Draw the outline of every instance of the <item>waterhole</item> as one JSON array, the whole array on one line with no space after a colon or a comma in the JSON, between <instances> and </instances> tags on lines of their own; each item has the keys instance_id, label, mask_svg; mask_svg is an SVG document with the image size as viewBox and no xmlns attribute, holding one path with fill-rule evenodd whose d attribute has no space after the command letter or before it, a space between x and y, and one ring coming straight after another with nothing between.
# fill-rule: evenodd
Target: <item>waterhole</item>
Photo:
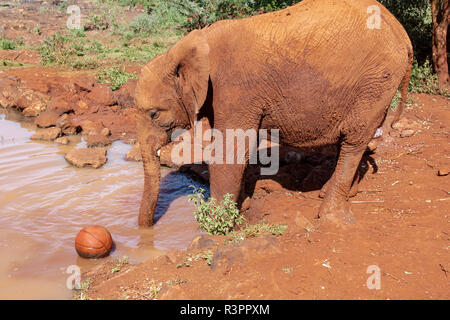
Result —
<instances>
[{"instance_id":1,"label":"waterhole","mask_svg":"<svg viewBox=\"0 0 450 320\"><path fill-rule=\"evenodd\" d=\"M79 230L87 225L98 224L106 227L112 234L116 247L108 259L115 259L127 256L131 262L140 262L168 250L186 248L194 236L201 234L193 215L193 208L186 198L193 190L188 186L204 187L190 177L166 168L162 168L161 192L157 207L157 223L151 228L137 228L137 214L143 187L143 164L124 161L124 156L131 147L121 142L114 142L108 149L108 162L101 169L75 168L65 161L64 154L74 147L84 147L85 143L80 136L72 136L70 145L64 146L49 142L30 141L30 137L36 129L33 120L27 119L14 109L2 109L0 113L0 299L70 299L73 292L66 287L66 280L71 275L66 273L69 266L78 265L83 272L105 260L88 260L78 257L74 248L74 239Z\"/></svg>"}]
</instances>

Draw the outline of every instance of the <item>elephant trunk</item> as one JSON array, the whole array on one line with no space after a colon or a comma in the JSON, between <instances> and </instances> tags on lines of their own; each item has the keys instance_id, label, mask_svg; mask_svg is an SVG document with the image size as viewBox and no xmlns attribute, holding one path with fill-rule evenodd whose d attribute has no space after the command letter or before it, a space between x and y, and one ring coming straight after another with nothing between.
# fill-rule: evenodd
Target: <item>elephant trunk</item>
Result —
<instances>
[{"instance_id":1,"label":"elephant trunk","mask_svg":"<svg viewBox=\"0 0 450 320\"><path fill-rule=\"evenodd\" d=\"M167 137L166 133L158 128L148 128L148 123L146 128L140 125L138 120L138 134L144 169L144 189L142 197L138 220L139 226L147 227L153 225L154 214L159 194L160 186L160 161L157 153L160 148L167 143Z\"/></svg>"}]
</instances>

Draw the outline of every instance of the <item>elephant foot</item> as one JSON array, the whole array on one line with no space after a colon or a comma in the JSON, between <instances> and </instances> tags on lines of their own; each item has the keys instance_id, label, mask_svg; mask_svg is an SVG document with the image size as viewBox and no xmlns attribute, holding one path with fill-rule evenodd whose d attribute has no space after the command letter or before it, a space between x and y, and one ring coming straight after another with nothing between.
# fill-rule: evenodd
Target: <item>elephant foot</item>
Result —
<instances>
[{"instance_id":1,"label":"elephant foot","mask_svg":"<svg viewBox=\"0 0 450 320\"><path fill-rule=\"evenodd\" d=\"M340 201L336 200L332 201L326 201L326 199L320 208L318 216L322 221L329 222L334 225L339 227L346 228L350 227L356 224L355 219L350 209L348 201L344 200Z\"/></svg>"},{"instance_id":2,"label":"elephant foot","mask_svg":"<svg viewBox=\"0 0 450 320\"><path fill-rule=\"evenodd\" d=\"M319 196L320 198L324 199L331 188L332 182L332 178L330 178L322 188L320 191ZM350 198L354 197L358 194L359 190L359 185L356 181L352 186L350 192L349 191L349 196Z\"/></svg>"}]
</instances>

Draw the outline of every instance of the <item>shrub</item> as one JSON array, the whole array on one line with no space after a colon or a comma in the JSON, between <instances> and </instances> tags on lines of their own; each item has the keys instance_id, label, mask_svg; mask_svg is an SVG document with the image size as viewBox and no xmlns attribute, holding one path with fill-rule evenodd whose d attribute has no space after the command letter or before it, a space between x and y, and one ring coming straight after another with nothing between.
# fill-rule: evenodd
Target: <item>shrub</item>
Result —
<instances>
[{"instance_id":1,"label":"shrub","mask_svg":"<svg viewBox=\"0 0 450 320\"><path fill-rule=\"evenodd\" d=\"M437 76L433 71L432 65L429 60L426 60L424 64L420 65L416 60L414 60L410 83L409 84L409 91L411 92L431 94L442 94L440 95L450 96L450 92L440 89Z\"/></svg>"},{"instance_id":2,"label":"shrub","mask_svg":"<svg viewBox=\"0 0 450 320\"><path fill-rule=\"evenodd\" d=\"M113 91L119 89L122 84L126 83L129 79L138 77L134 74L128 73L123 69L118 67L107 67L99 70L97 74L97 78L100 83L107 83L111 84L110 86Z\"/></svg>"},{"instance_id":3,"label":"shrub","mask_svg":"<svg viewBox=\"0 0 450 320\"><path fill-rule=\"evenodd\" d=\"M242 224L244 217L241 215L236 203L232 199L232 194L226 194L223 201L219 204L217 202L213 197L206 201L204 196L205 190L200 188L200 189L193 187L194 191L192 195L189 196L189 201L193 203L196 208L194 215L196 219L199 223L202 230L204 230L210 234L217 235L225 235L236 225Z\"/></svg>"},{"instance_id":4,"label":"shrub","mask_svg":"<svg viewBox=\"0 0 450 320\"><path fill-rule=\"evenodd\" d=\"M18 46L13 40L3 39L5 38L1 39L0 40L0 49L5 50L16 50Z\"/></svg>"},{"instance_id":5,"label":"shrub","mask_svg":"<svg viewBox=\"0 0 450 320\"><path fill-rule=\"evenodd\" d=\"M38 49L41 59L43 65L59 64L63 65L68 64L74 56L80 56L84 55L82 46L79 42L77 43L73 42L66 34L57 33L50 36L44 40Z\"/></svg>"},{"instance_id":6,"label":"shrub","mask_svg":"<svg viewBox=\"0 0 450 320\"><path fill-rule=\"evenodd\" d=\"M91 13L89 17L89 21L87 25L83 26L85 30L107 30L110 24L107 17L107 12L103 12L100 14L95 14Z\"/></svg>"}]
</instances>

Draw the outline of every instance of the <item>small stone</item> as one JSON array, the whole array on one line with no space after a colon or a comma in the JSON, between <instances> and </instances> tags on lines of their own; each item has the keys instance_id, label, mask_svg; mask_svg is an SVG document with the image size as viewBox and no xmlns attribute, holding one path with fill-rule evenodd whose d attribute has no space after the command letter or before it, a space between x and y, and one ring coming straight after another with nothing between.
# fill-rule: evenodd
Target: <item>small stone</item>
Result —
<instances>
[{"instance_id":1,"label":"small stone","mask_svg":"<svg viewBox=\"0 0 450 320\"><path fill-rule=\"evenodd\" d=\"M30 139L33 140L39 140L50 141L54 140L60 136L61 134L61 129L56 127L52 127L50 128L42 129L38 130L32 135Z\"/></svg>"},{"instance_id":2,"label":"small stone","mask_svg":"<svg viewBox=\"0 0 450 320\"><path fill-rule=\"evenodd\" d=\"M63 137L58 138L54 141L59 144L66 145L70 143L70 140L66 137L65 136Z\"/></svg>"},{"instance_id":3,"label":"small stone","mask_svg":"<svg viewBox=\"0 0 450 320\"><path fill-rule=\"evenodd\" d=\"M204 249L207 248L217 245L217 242L213 240L213 236L207 235L199 235L201 236L196 236L191 242L188 248L188 250Z\"/></svg>"},{"instance_id":4,"label":"small stone","mask_svg":"<svg viewBox=\"0 0 450 320\"><path fill-rule=\"evenodd\" d=\"M111 144L111 140L106 136L99 134L97 134L93 133L95 134L90 134L86 137L85 138L87 145L89 148L96 147L103 147L108 145Z\"/></svg>"},{"instance_id":5,"label":"small stone","mask_svg":"<svg viewBox=\"0 0 450 320\"><path fill-rule=\"evenodd\" d=\"M100 135L107 136L109 136L111 134L109 129L105 127L106 128L104 128L100 131Z\"/></svg>"},{"instance_id":6,"label":"small stone","mask_svg":"<svg viewBox=\"0 0 450 320\"><path fill-rule=\"evenodd\" d=\"M74 149L67 153L65 157L66 161L75 166L81 168L86 167L99 168L105 164L107 160L107 150L104 148L82 148L80 149Z\"/></svg>"},{"instance_id":7,"label":"small stone","mask_svg":"<svg viewBox=\"0 0 450 320\"><path fill-rule=\"evenodd\" d=\"M374 140L372 140L368 145L368 147L367 147L370 152L372 153L377 149L377 145L378 145L376 141Z\"/></svg>"},{"instance_id":8,"label":"small stone","mask_svg":"<svg viewBox=\"0 0 450 320\"><path fill-rule=\"evenodd\" d=\"M403 130L400 134L400 137L404 138L413 136L415 134L415 130L409 129L405 129L407 130Z\"/></svg>"},{"instance_id":9,"label":"small stone","mask_svg":"<svg viewBox=\"0 0 450 320\"><path fill-rule=\"evenodd\" d=\"M89 107L87 103L83 101L79 101L77 105L79 110L81 111L85 111L88 110Z\"/></svg>"},{"instance_id":10,"label":"small stone","mask_svg":"<svg viewBox=\"0 0 450 320\"><path fill-rule=\"evenodd\" d=\"M54 111L55 112L60 115L73 110L73 107L66 101L63 98L59 97L54 97L48 102L47 106L48 110Z\"/></svg>"},{"instance_id":11,"label":"small stone","mask_svg":"<svg viewBox=\"0 0 450 320\"><path fill-rule=\"evenodd\" d=\"M382 136L384 132L383 131L383 127L382 129L381 127L377 129L375 134L373 138L374 139L376 139Z\"/></svg>"},{"instance_id":12,"label":"small stone","mask_svg":"<svg viewBox=\"0 0 450 320\"><path fill-rule=\"evenodd\" d=\"M103 126L102 124L98 122L94 122L89 120L84 120L86 121L81 122L82 134L87 135L100 133L103 128Z\"/></svg>"},{"instance_id":13,"label":"small stone","mask_svg":"<svg viewBox=\"0 0 450 320\"><path fill-rule=\"evenodd\" d=\"M190 298L189 297L181 286L165 286L159 291L158 296L158 300L187 300Z\"/></svg>"},{"instance_id":14,"label":"small stone","mask_svg":"<svg viewBox=\"0 0 450 320\"><path fill-rule=\"evenodd\" d=\"M62 132L67 135L72 135L77 133L80 127L78 125L74 123L73 119L67 114L64 114L60 116L56 122L56 126L60 128L61 128Z\"/></svg>"},{"instance_id":15,"label":"small stone","mask_svg":"<svg viewBox=\"0 0 450 320\"><path fill-rule=\"evenodd\" d=\"M22 113L25 116L38 116L41 112L46 110L46 106L47 107L45 102L38 100L36 100L32 102L31 105L23 110Z\"/></svg>"},{"instance_id":16,"label":"small stone","mask_svg":"<svg viewBox=\"0 0 450 320\"><path fill-rule=\"evenodd\" d=\"M440 168L438 171L438 176L445 176L449 175L450 171L450 167L442 167L444 168Z\"/></svg>"},{"instance_id":17,"label":"small stone","mask_svg":"<svg viewBox=\"0 0 450 320\"><path fill-rule=\"evenodd\" d=\"M38 127L45 128L53 126L55 126L59 116L56 112L47 110L39 114L40 115L36 118L35 123Z\"/></svg>"}]
</instances>

